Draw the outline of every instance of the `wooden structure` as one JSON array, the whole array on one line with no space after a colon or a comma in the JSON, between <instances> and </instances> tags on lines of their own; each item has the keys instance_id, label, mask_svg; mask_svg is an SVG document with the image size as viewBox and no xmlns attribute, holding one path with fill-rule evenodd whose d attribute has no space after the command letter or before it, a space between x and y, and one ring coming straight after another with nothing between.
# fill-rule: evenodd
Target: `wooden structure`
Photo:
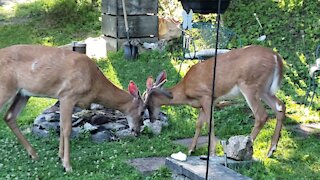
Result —
<instances>
[{"instance_id":1,"label":"wooden structure","mask_svg":"<svg viewBox=\"0 0 320 180\"><path fill-rule=\"evenodd\" d=\"M138 39L142 42L154 42L158 40L158 19L157 15L158 9L158 0L126 0L126 9L128 20L129 32L130 40L134 39ZM107 51L114 51L118 50L122 47L123 43L127 41L126 37L126 33L123 13L122 4L121 0L102 0L102 32L104 35L107 45Z\"/></svg>"},{"instance_id":2,"label":"wooden structure","mask_svg":"<svg viewBox=\"0 0 320 180\"><path fill-rule=\"evenodd\" d=\"M180 0L184 10L189 13L190 9L192 9L194 13L206 14L213 13L218 13L218 8L219 0ZM220 13L224 13L225 11L228 7L231 0L221 0Z\"/></svg>"}]
</instances>

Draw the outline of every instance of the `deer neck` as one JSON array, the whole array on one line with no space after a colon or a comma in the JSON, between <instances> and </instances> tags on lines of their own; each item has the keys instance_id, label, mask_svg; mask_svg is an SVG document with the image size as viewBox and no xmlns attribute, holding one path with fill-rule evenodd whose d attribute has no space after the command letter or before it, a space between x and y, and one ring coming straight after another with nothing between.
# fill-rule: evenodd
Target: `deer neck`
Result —
<instances>
[{"instance_id":1,"label":"deer neck","mask_svg":"<svg viewBox=\"0 0 320 180\"><path fill-rule=\"evenodd\" d=\"M172 94L173 98L171 99L165 96L165 97L162 96L158 98L159 104L162 105L179 105L186 104L188 103L186 99L185 92L184 94L184 89L181 83L178 83L178 84L170 88L169 88L165 90Z\"/></svg>"},{"instance_id":2,"label":"deer neck","mask_svg":"<svg viewBox=\"0 0 320 180\"><path fill-rule=\"evenodd\" d=\"M111 107L120 111L124 113L127 113L130 108L130 105L133 100L133 96L132 96L127 92L117 87L113 84L107 79L105 79L104 84L104 86L101 86L100 90L99 90L97 98L98 103L101 104L106 107Z\"/></svg>"}]
</instances>

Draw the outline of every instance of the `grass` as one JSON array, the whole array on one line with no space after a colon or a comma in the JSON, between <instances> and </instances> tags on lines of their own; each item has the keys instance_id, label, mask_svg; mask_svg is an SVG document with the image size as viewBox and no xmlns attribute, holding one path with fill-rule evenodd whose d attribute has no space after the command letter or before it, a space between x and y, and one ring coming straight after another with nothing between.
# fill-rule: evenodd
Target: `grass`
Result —
<instances>
[{"instance_id":1,"label":"grass","mask_svg":"<svg viewBox=\"0 0 320 180\"><path fill-rule=\"evenodd\" d=\"M166 156L179 151L187 152L187 148L171 143L174 139L193 136L197 111L187 106L167 107L162 108L169 116L170 126L165 128L159 136L146 133L136 138L129 138L118 141L98 144L91 142L88 136L84 135L72 140L71 158L74 171L70 173L64 173L58 158L58 139L37 138L27 131L36 116L47 107L53 104L56 100L48 99L32 98L17 121L26 134L27 138L38 152L40 157L40 161L32 161L3 121L0 121L0 179L170 179L171 173L168 169L163 168L145 177L125 162L129 159L139 157ZM267 28L268 32L273 36L273 42L266 42L263 46L274 47L284 54L286 59L286 72L284 85L278 95L287 105L287 116L281 136L278 149L272 158L265 158L275 125L274 115L269 111L271 118L264 127L254 144L254 157L262 161L248 168L236 169L241 173L254 179L316 179L320 176L319 141L315 136L303 138L286 127L293 124L316 122L320 122L318 109L320 105L318 97L310 109L300 103L308 84L297 77L304 77L308 70L304 66L309 61L295 42L294 47L286 49L281 44L282 40L278 40L273 28ZM74 4L65 5L76 1L43 1L18 6L14 15L0 9L0 17L8 22L14 18L28 18L22 22L0 25L0 47L5 47L16 43L41 44L57 46L69 43L74 40L79 40L91 35L99 35L99 11L83 0L74 9ZM177 59L177 52L148 52L140 55L138 61L127 61L123 59L123 50L116 53L109 53L107 58L96 60L99 67L109 79L121 88L126 89L129 80L134 80L141 90L145 90L145 81L148 75L156 76L161 70L166 69L168 76L167 87L177 83L179 63ZM225 139L233 135L250 134L253 123L253 118L249 109L243 99L236 99L233 106L220 109L216 109L215 116L216 136ZM250 3L237 0L238 6L231 6L232 13L224 15L230 19L224 22L241 34L249 34L242 40L247 44L254 42L255 37L254 20L247 22L243 22L253 11L268 5L274 8L274 3L267 1L254 6ZM88 16L77 16L77 23L52 16L62 7L69 7L70 12L80 12L87 11ZM297 11L290 1L282 1L277 6L279 10L284 11L289 14ZM194 62L188 61L183 64L184 70L179 77L181 77ZM318 38L313 42L309 36L307 42L312 48L319 42ZM206 154L206 148L198 148L194 155ZM232 24L237 17L241 12L241 19L238 24ZM241 28L241 24L249 23L245 28ZM206 128L202 129L203 136L207 133ZM291 44L292 38L284 35ZM309 31L309 26L306 21L305 26ZM274 9L268 13L279 12ZM220 145L217 152L222 153ZM260 17L262 21L267 17ZM309 15L313 12L311 8ZM269 21L274 22L276 18Z\"/></svg>"}]
</instances>

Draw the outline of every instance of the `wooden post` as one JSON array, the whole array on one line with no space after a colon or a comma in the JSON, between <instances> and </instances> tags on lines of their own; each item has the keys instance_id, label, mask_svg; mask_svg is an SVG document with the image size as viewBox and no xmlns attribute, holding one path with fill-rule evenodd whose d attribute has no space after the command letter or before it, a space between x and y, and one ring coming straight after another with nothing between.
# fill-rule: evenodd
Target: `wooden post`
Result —
<instances>
[{"instance_id":1,"label":"wooden post","mask_svg":"<svg viewBox=\"0 0 320 180\"><path fill-rule=\"evenodd\" d=\"M126 0L126 9L128 20L130 39L138 39L142 42L156 42L158 39L158 19L157 15L158 11L158 0ZM102 32L107 42L107 50L115 51L121 49L122 45L126 40L126 33L124 21L122 5L121 0L102 0Z\"/></svg>"}]
</instances>

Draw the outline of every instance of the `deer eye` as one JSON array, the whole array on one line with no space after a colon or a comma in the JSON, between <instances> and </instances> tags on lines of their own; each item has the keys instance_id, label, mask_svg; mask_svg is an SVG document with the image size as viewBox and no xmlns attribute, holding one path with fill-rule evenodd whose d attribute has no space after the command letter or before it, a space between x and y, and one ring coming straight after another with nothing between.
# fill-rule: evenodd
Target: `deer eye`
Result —
<instances>
[{"instance_id":1,"label":"deer eye","mask_svg":"<svg viewBox=\"0 0 320 180\"><path fill-rule=\"evenodd\" d=\"M144 111L143 110L140 114L142 117L144 115Z\"/></svg>"}]
</instances>

